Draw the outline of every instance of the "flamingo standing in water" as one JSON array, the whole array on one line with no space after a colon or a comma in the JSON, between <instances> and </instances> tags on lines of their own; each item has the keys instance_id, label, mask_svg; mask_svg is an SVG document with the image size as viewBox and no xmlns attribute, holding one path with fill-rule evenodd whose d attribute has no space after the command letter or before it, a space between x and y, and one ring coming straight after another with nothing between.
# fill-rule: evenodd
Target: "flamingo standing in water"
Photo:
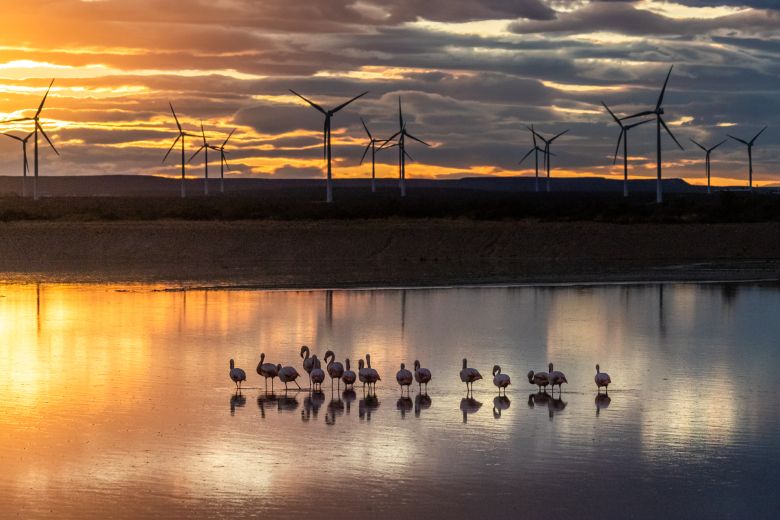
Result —
<instances>
[{"instance_id":1,"label":"flamingo standing in water","mask_svg":"<svg viewBox=\"0 0 780 520\"><path fill-rule=\"evenodd\" d=\"M603 386L608 393L608 386L611 382L610 376L606 373L600 372L600 367L598 363L596 366L596 374L594 379L597 386L597 391L600 392L600 388Z\"/></svg>"},{"instance_id":2,"label":"flamingo standing in water","mask_svg":"<svg viewBox=\"0 0 780 520\"><path fill-rule=\"evenodd\" d=\"M321 364L319 360L316 355L312 357L313 361L313 367L310 374L310 380L312 384L312 390L321 391L321 385L325 378L325 372L321 368Z\"/></svg>"},{"instance_id":3,"label":"flamingo standing in water","mask_svg":"<svg viewBox=\"0 0 780 520\"><path fill-rule=\"evenodd\" d=\"M545 372L539 372L535 373L532 369L527 375L529 383L538 386L540 393L544 387L546 393L546 388L550 383L549 374Z\"/></svg>"},{"instance_id":4,"label":"flamingo standing in water","mask_svg":"<svg viewBox=\"0 0 780 520\"><path fill-rule=\"evenodd\" d=\"M558 385L560 393L562 383L568 383L568 382L563 372L553 370L553 363L550 362L548 365L549 377L550 383L553 391L556 385Z\"/></svg>"},{"instance_id":5,"label":"flamingo standing in water","mask_svg":"<svg viewBox=\"0 0 780 520\"><path fill-rule=\"evenodd\" d=\"M313 362L313 358L310 357L310 351L308 346L305 345L300 348L300 355L303 360L302 366L309 376L309 386L311 386L311 372L314 367Z\"/></svg>"},{"instance_id":6,"label":"flamingo standing in water","mask_svg":"<svg viewBox=\"0 0 780 520\"><path fill-rule=\"evenodd\" d=\"M408 387L407 388L407 394L408 396L410 386L413 381L413 376L411 372L405 368L405 364L401 362L400 369L396 375L396 379L401 388L401 394L403 395L404 386Z\"/></svg>"},{"instance_id":7,"label":"flamingo standing in water","mask_svg":"<svg viewBox=\"0 0 780 520\"><path fill-rule=\"evenodd\" d=\"M291 366L282 367L282 364L277 365L278 372L278 376L281 382L285 383L285 391L287 391L287 383L294 382L300 391L301 388L296 379L299 377L299 374L295 368Z\"/></svg>"},{"instance_id":8,"label":"flamingo standing in water","mask_svg":"<svg viewBox=\"0 0 780 520\"><path fill-rule=\"evenodd\" d=\"M477 369L467 367L467 360L465 357L463 360L463 367L460 373L460 377L462 382L466 383L467 387L467 394L469 391L469 385L471 385L471 392L473 392L473 382L483 379L481 375Z\"/></svg>"},{"instance_id":9,"label":"flamingo standing in water","mask_svg":"<svg viewBox=\"0 0 780 520\"><path fill-rule=\"evenodd\" d=\"M425 368L421 368L419 360L415 360L414 365L414 376L415 380L420 386L420 392L422 392L422 384L425 383L426 387L425 391L427 395L427 385L431 378L431 373L429 369Z\"/></svg>"},{"instance_id":10,"label":"flamingo standing in water","mask_svg":"<svg viewBox=\"0 0 780 520\"><path fill-rule=\"evenodd\" d=\"M374 394L376 391L376 382L382 379L381 378L376 370L371 367L371 361L370 354L366 354L366 379L369 385L369 391L371 391L372 384L373 386Z\"/></svg>"},{"instance_id":11,"label":"flamingo standing in water","mask_svg":"<svg viewBox=\"0 0 780 520\"><path fill-rule=\"evenodd\" d=\"M504 395L506 395L506 387L510 385L511 381L509 375L501 373L501 367L498 365L494 365L493 370L493 382L495 386L499 388L499 395L501 395L501 389L504 388Z\"/></svg>"},{"instance_id":12,"label":"flamingo standing in water","mask_svg":"<svg viewBox=\"0 0 780 520\"><path fill-rule=\"evenodd\" d=\"M264 363L265 355L264 353L261 353L260 360L256 369L257 373L265 378L266 391L267 389L267 379L270 377L272 380L272 393L273 389L274 380L278 375L278 366L270 363Z\"/></svg>"},{"instance_id":13,"label":"flamingo standing in water","mask_svg":"<svg viewBox=\"0 0 780 520\"><path fill-rule=\"evenodd\" d=\"M236 368L235 365L234 359L230 359L230 368L229 375L231 379L235 384L237 390L240 390L240 386L242 382L246 381L246 374L244 370L240 368Z\"/></svg>"},{"instance_id":14,"label":"flamingo standing in water","mask_svg":"<svg viewBox=\"0 0 780 520\"><path fill-rule=\"evenodd\" d=\"M335 355L330 349L326 353L324 358L326 362L326 369L331 379L332 387L333 391L333 380L336 379L337 381L339 391L340 389L340 383L341 379L344 374L344 369L343 365L339 362L335 361Z\"/></svg>"},{"instance_id":15,"label":"flamingo standing in water","mask_svg":"<svg viewBox=\"0 0 780 520\"><path fill-rule=\"evenodd\" d=\"M347 357L346 361L345 359L346 369L343 374L342 380L345 384L345 392L350 386L352 389L356 380L356 376L355 372L350 369L350 361Z\"/></svg>"}]
</instances>

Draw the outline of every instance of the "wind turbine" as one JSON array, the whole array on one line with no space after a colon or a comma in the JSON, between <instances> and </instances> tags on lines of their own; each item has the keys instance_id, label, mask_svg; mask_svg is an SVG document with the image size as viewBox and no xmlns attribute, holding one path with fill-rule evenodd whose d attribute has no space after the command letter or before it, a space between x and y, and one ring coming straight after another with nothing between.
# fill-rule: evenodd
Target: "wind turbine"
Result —
<instances>
[{"instance_id":1,"label":"wind turbine","mask_svg":"<svg viewBox=\"0 0 780 520\"><path fill-rule=\"evenodd\" d=\"M549 192L551 191L550 180L550 158L551 154L550 149L551 144L558 138L570 131L568 129L555 135L553 138L547 139L542 136L532 128L528 127L535 136L542 140L545 144L544 150L544 154L546 166L546 173L547 177L546 184L546 191Z\"/></svg>"},{"instance_id":2,"label":"wind turbine","mask_svg":"<svg viewBox=\"0 0 780 520\"><path fill-rule=\"evenodd\" d=\"M34 200L38 200L38 185L39 163L39 156L38 133L40 132L57 155L59 156L59 153L48 136L43 129L40 123L40 116L49 93L55 80L53 78L34 116L26 118L21 118L3 121L7 123L11 122L34 121L34 128L33 132L34 140L34 173L33 196Z\"/></svg>"},{"instance_id":3,"label":"wind turbine","mask_svg":"<svg viewBox=\"0 0 780 520\"><path fill-rule=\"evenodd\" d=\"M169 101L170 108L176 122L179 133L168 151L162 161L163 164L178 142L181 140L181 198L186 198L185 185L186 174L185 169L185 137L200 137L196 134L192 134L184 132L173 107Z\"/></svg>"},{"instance_id":4,"label":"wind turbine","mask_svg":"<svg viewBox=\"0 0 780 520\"><path fill-rule=\"evenodd\" d=\"M375 158L377 150L376 148L376 144L386 142L379 139L373 138L373 137L366 124L361 116L361 122L369 139L369 141L365 149L362 157L360 162L361 166L370 148L372 155L372 166L371 189L372 193L376 192L375 173Z\"/></svg>"},{"instance_id":5,"label":"wind turbine","mask_svg":"<svg viewBox=\"0 0 780 520\"><path fill-rule=\"evenodd\" d=\"M194 158L202 151L204 151L204 162L205 166L204 181L204 195L207 196L209 195L208 181L209 181L208 170L209 163L208 156L208 150L211 149L219 152L219 148L213 146L208 143L205 135L205 131L202 119L201 122L202 137L203 143L199 149L192 155L188 161L190 164Z\"/></svg>"},{"instance_id":6,"label":"wind turbine","mask_svg":"<svg viewBox=\"0 0 780 520\"><path fill-rule=\"evenodd\" d=\"M325 117L323 137L324 137L324 157L327 162L326 203L332 203L332 173L331 160L332 156L331 143L331 119L333 115L344 108L351 103L369 93L367 91L330 110L325 110L319 105L313 102L291 89L288 90L305 101L315 109L322 113Z\"/></svg>"},{"instance_id":7,"label":"wind turbine","mask_svg":"<svg viewBox=\"0 0 780 520\"><path fill-rule=\"evenodd\" d=\"M26 197L26 182L27 174L29 171L29 165L27 155L27 143L30 138L34 136L34 132L32 132L25 137L21 138L10 134L3 134L8 137L20 142L21 142L22 146L23 154L23 168L22 197Z\"/></svg>"},{"instance_id":8,"label":"wind turbine","mask_svg":"<svg viewBox=\"0 0 780 520\"><path fill-rule=\"evenodd\" d=\"M753 175L752 158L752 148L756 140L767 128L767 125L749 141L742 140L729 134L728 136L733 139L747 146L748 150L749 166L749 187L752 191L752 179Z\"/></svg>"},{"instance_id":9,"label":"wind turbine","mask_svg":"<svg viewBox=\"0 0 780 520\"><path fill-rule=\"evenodd\" d=\"M713 146L709 148L707 148L693 139L690 139L694 144L703 150L706 154L705 167L707 179L707 193L710 194L711 192L711 185L710 181L711 177L711 163L710 158L711 152L726 142L726 139Z\"/></svg>"},{"instance_id":10,"label":"wind turbine","mask_svg":"<svg viewBox=\"0 0 780 520\"><path fill-rule=\"evenodd\" d=\"M633 128L649 122L652 120L650 119L645 120L629 125L624 125L620 119L615 116L615 115L603 101L601 103L609 113L616 123L620 126L621 130L617 144L613 161L613 165L615 164L622 139L623 145L624 179L623 192L623 197L628 197L628 147L627 143L628 137L628 131Z\"/></svg>"},{"instance_id":11,"label":"wind turbine","mask_svg":"<svg viewBox=\"0 0 780 520\"><path fill-rule=\"evenodd\" d=\"M545 158L544 153L544 149L540 148L538 144L535 132L533 130L533 124L530 128L532 135L534 145L523 157L519 162L520 166L524 162L526 158L530 156L531 153L534 153L535 159L535 191L539 193L539 160L538 156L539 152L543 152L543 162Z\"/></svg>"},{"instance_id":12,"label":"wind turbine","mask_svg":"<svg viewBox=\"0 0 780 520\"><path fill-rule=\"evenodd\" d=\"M666 88L673 68L672 65L668 73L656 105L654 110L645 111L629 116L622 118L623 120L650 115L656 116L657 144L657 203L663 202L662 185L662 159L661 136L661 129L662 125L665 130L682 151L684 149L674 136L662 117L664 110L662 106Z\"/></svg>"},{"instance_id":13,"label":"wind turbine","mask_svg":"<svg viewBox=\"0 0 780 520\"><path fill-rule=\"evenodd\" d=\"M225 146L236 130L237 129L233 129L225 140L222 145L214 149L220 152L221 159L220 162L220 193L224 193L224 171L226 167L229 171L230 169L226 157Z\"/></svg>"},{"instance_id":14,"label":"wind turbine","mask_svg":"<svg viewBox=\"0 0 780 520\"><path fill-rule=\"evenodd\" d=\"M406 159L414 160L405 149L405 138L407 137L426 146L430 146L429 144L414 136L406 131L406 123L403 116L400 95L398 102L399 112L399 131L386 140L384 144L380 148L380 150L386 147L387 143L398 137L397 145L399 149L399 183L402 197L406 197L405 171Z\"/></svg>"}]
</instances>

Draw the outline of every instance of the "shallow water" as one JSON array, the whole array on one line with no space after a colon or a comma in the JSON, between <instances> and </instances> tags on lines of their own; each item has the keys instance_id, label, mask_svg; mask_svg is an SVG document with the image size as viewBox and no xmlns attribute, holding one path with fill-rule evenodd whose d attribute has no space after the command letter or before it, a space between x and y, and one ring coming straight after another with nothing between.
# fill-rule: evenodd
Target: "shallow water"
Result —
<instances>
[{"instance_id":1,"label":"shallow water","mask_svg":"<svg viewBox=\"0 0 780 520\"><path fill-rule=\"evenodd\" d=\"M489 515L624 518L779 518L780 407L777 402L780 361L780 288L776 285L670 285L303 292L223 291L162 292L150 287L0 285L0 505L0 518L165 518L340 517L484 518ZM289 391L266 394L255 370L261 350L270 362L299 365L298 349L305 343L321 356L328 347L354 363L368 351L382 378L375 398L332 392L327 378L322 395ZM427 400L414 387L409 401L401 400L393 377L401 361L412 364L417 358L434 373ZM560 398L537 393L523 376L529 369L544 370L550 360L569 377ZM458 374L463 356L486 377L474 386L474 401L467 400ZM496 362L513 378L505 401L498 399L489 372ZM243 394L236 396L227 371L230 357L248 373ZM608 397L598 397L593 380L596 362L613 377Z\"/></svg>"}]
</instances>

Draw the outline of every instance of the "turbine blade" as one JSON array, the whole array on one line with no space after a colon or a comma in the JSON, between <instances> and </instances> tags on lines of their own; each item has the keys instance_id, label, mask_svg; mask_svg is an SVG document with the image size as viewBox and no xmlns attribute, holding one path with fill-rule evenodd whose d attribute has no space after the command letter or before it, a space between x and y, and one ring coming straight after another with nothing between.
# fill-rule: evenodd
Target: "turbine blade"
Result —
<instances>
[{"instance_id":1,"label":"turbine blade","mask_svg":"<svg viewBox=\"0 0 780 520\"><path fill-rule=\"evenodd\" d=\"M727 134L728 136L729 137L747 146L749 146L749 143L741 139L731 135L732 134Z\"/></svg>"},{"instance_id":2,"label":"turbine blade","mask_svg":"<svg viewBox=\"0 0 780 520\"><path fill-rule=\"evenodd\" d=\"M53 78L40 104L36 113L35 117L37 118L40 114L41 113L52 86L55 80Z\"/></svg>"},{"instance_id":3,"label":"turbine blade","mask_svg":"<svg viewBox=\"0 0 780 520\"><path fill-rule=\"evenodd\" d=\"M202 119L201 121L201 125L202 135L204 146L208 146L207 143L205 133L204 125Z\"/></svg>"},{"instance_id":4,"label":"turbine blade","mask_svg":"<svg viewBox=\"0 0 780 520\"><path fill-rule=\"evenodd\" d=\"M625 126L626 130L632 129L633 128L644 124L649 122L653 121L652 119L648 119L631 125Z\"/></svg>"},{"instance_id":5,"label":"turbine blade","mask_svg":"<svg viewBox=\"0 0 780 520\"><path fill-rule=\"evenodd\" d=\"M537 150L537 148L535 147L531 149L522 157L518 164L521 165L531 154Z\"/></svg>"},{"instance_id":6,"label":"turbine blade","mask_svg":"<svg viewBox=\"0 0 780 520\"><path fill-rule=\"evenodd\" d=\"M665 95L665 91L673 68L673 64L670 68L662 88L656 107L656 111L658 111L663 103L663 99Z\"/></svg>"},{"instance_id":7,"label":"turbine blade","mask_svg":"<svg viewBox=\"0 0 780 520\"><path fill-rule=\"evenodd\" d=\"M691 137L689 140L692 142L697 146L703 150L703 151L708 152L708 150L702 145L693 139Z\"/></svg>"},{"instance_id":8,"label":"turbine blade","mask_svg":"<svg viewBox=\"0 0 780 520\"><path fill-rule=\"evenodd\" d=\"M726 142L728 140L723 140L714 146L710 148L710 152L717 148Z\"/></svg>"},{"instance_id":9,"label":"turbine blade","mask_svg":"<svg viewBox=\"0 0 780 520\"><path fill-rule=\"evenodd\" d=\"M628 116L621 118L621 121L638 117L640 117L648 115L654 115L657 113L654 111L644 111L639 113Z\"/></svg>"},{"instance_id":10,"label":"turbine blade","mask_svg":"<svg viewBox=\"0 0 780 520\"><path fill-rule=\"evenodd\" d=\"M403 128L405 127L405 123L403 118L401 101L401 97L399 96L398 100L399 114L399 128Z\"/></svg>"},{"instance_id":11,"label":"turbine blade","mask_svg":"<svg viewBox=\"0 0 780 520\"><path fill-rule=\"evenodd\" d=\"M415 161L413 157L405 150L404 151L404 155L411 161Z\"/></svg>"},{"instance_id":12,"label":"turbine blade","mask_svg":"<svg viewBox=\"0 0 780 520\"><path fill-rule=\"evenodd\" d=\"M206 147L202 146L188 159L187 163L191 163L194 158Z\"/></svg>"},{"instance_id":13,"label":"turbine blade","mask_svg":"<svg viewBox=\"0 0 780 520\"><path fill-rule=\"evenodd\" d=\"M537 137L545 143L549 142L531 127L527 127L532 133L535 137Z\"/></svg>"},{"instance_id":14,"label":"turbine blade","mask_svg":"<svg viewBox=\"0 0 780 520\"><path fill-rule=\"evenodd\" d=\"M551 143L558 138L565 134L569 132L569 129L559 133L549 140L549 143Z\"/></svg>"},{"instance_id":15,"label":"turbine blade","mask_svg":"<svg viewBox=\"0 0 780 520\"><path fill-rule=\"evenodd\" d=\"M172 113L175 119L177 127L178 127L180 133L184 132L183 131L182 127L179 121L171 102L169 102L169 105Z\"/></svg>"},{"instance_id":16,"label":"turbine blade","mask_svg":"<svg viewBox=\"0 0 780 520\"><path fill-rule=\"evenodd\" d=\"M420 139L412 135L407 132L404 132L405 136L406 136L418 142L427 146L431 146L431 145Z\"/></svg>"},{"instance_id":17,"label":"turbine blade","mask_svg":"<svg viewBox=\"0 0 780 520\"><path fill-rule=\"evenodd\" d=\"M369 142L364 151L359 164L362 165L363 162L368 152L372 145L373 141L371 142Z\"/></svg>"},{"instance_id":18,"label":"turbine blade","mask_svg":"<svg viewBox=\"0 0 780 520\"><path fill-rule=\"evenodd\" d=\"M616 123L622 127L623 125L619 118L617 118L617 117L606 104L603 100L601 103L615 121Z\"/></svg>"},{"instance_id":19,"label":"turbine blade","mask_svg":"<svg viewBox=\"0 0 780 520\"><path fill-rule=\"evenodd\" d=\"M231 171L231 169L229 166L229 164L226 157L225 158L224 152L221 157L223 164L224 162L225 168L229 171Z\"/></svg>"},{"instance_id":20,"label":"turbine blade","mask_svg":"<svg viewBox=\"0 0 780 520\"><path fill-rule=\"evenodd\" d=\"M767 126L765 126L762 130L751 139L750 144L752 145L757 139L767 128Z\"/></svg>"},{"instance_id":21,"label":"turbine blade","mask_svg":"<svg viewBox=\"0 0 780 520\"><path fill-rule=\"evenodd\" d=\"M383 148L388 147L385 145L391 141L401 134L401 132L399 131L391 136L391 137L384 141L384 143L380 146L380 150Z\"/></svg>"},{"instance_id":22,"label":"turbine blade","mask_svg":"<svg viewBox=\"0 0 780 520\"><path fill-rule=\"evenodd\" d=\"M537 143L535 131L533 130L533 126L532 124L530 128L529 126L529 130L531 131L534 145L534 147L538 147L538 143Z\"/></svg>"},{"instance_id":23,"label":"turbine blade","mask_svg":"<svg viewBox=\"0 0 780 520\"><path fill-rule=\"evenodd\" d=\"M13 135L4 133L2 134L4 135L15 140L22 142L24 142L24 140L23 139Z\"/></svg>"},{"instance_id":24,"label":"turbine blade","mask_svg":"<svg viewBox=\"0 0 780 520\"><path fill-rule=\"evenodd\" d=\"M326 114L326 111L319 105L311 101L305 97L291 89L288 90L291 92L302 99L314 108L321 112L321 113Z\"/></svg>"},{"instance_id":25,"label":"turbine blade","mask_svg":"<svg viewBox=\"0 0 780 520\"><path fill-rule=\"evenodd\" d=\"M36 122L36 125L43 136L48 143L58 156L60 155L56 148L51 140L45 132L40 124Z\"/></svg>"},{"instance_id":26,"label":"turbine blade","mask_svg":"<svg viewBox=\"0 0 780 520\"><path fill-rule=\"evenodd\" d=\"M361 122L370 140L373 140L372 134L370 132L365 122L361 116L360 118Z\"/></svg>"},{"instance_id":27,"label":"turbine blade","mask_svg":"<svg viewBox=\"0 0 780 520\"><path fill-rule=\"evenodd\" d=\"M331 114L334 114L347 106L358 99L368 94L368 90L342 104L335 108L331 110Z\"/></svg>"},{"instance_id":28,"label":"turbine blade","mask_svg":"<svg viewBox=\"0 0 780 520\"><path fill-rule=\"evenodd\" d=\"M684 150L684 148L679 142L673 134L663 119L659 116L659 120L666 131L670 136L681 150Z\"/></svg>"},{"instance_id":29,"label":"turbine blade","mask_svg":"<svg viewBox=\"0 0 780 520\"><path fill-rule=\"evenodd\" d=\"M613 161L613 165L616 164L617 157L619 152L620 145L626 131L625 129L621 129L621 130L617 144Z\"/></svg>"},{"instance_id":30,"label":"turbine blade","mask_svg":"<svg viewBox=\"0 0 780 520\"><path fill-rule=\"evenodd\" d=\"M181 138L181 135L177 135L176 139L175 140L168 151L165 155L161 163L165 163L165 161L168 157Z\"/></svg>"},{"instance_id":31,"label":"turbine blade","mask_svg":"<svg viewBox=\"0 0 780 520\"><path fill-rule=\"evenodd\" d=\"M220 148L223 149L236 130L235 127L229 134L228 136L223 143Z\"/></svg>"}]
</instances>

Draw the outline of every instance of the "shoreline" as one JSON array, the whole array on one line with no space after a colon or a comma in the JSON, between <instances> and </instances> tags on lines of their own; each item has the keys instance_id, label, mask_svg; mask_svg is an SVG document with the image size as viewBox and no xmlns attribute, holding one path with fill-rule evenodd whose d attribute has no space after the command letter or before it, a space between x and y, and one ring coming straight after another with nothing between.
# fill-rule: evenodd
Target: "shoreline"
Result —
<instances>
[{"instance_id":1,"label":"shoreline","mask_svg":"<svg viewBox=\"0 0 780 520\"><path fill-rule=\"evenodd\" d=\"M0 223L0 284L31 283L135 285L159 285L161 289L290 290L474 287L677 283L780 282L780 231L776 223L708 224L618 224L591 222L486 221L458 219L378 219L374 220L258 221L162 221L68 222L56 221Z\"/></svg>"}]
</instances>

